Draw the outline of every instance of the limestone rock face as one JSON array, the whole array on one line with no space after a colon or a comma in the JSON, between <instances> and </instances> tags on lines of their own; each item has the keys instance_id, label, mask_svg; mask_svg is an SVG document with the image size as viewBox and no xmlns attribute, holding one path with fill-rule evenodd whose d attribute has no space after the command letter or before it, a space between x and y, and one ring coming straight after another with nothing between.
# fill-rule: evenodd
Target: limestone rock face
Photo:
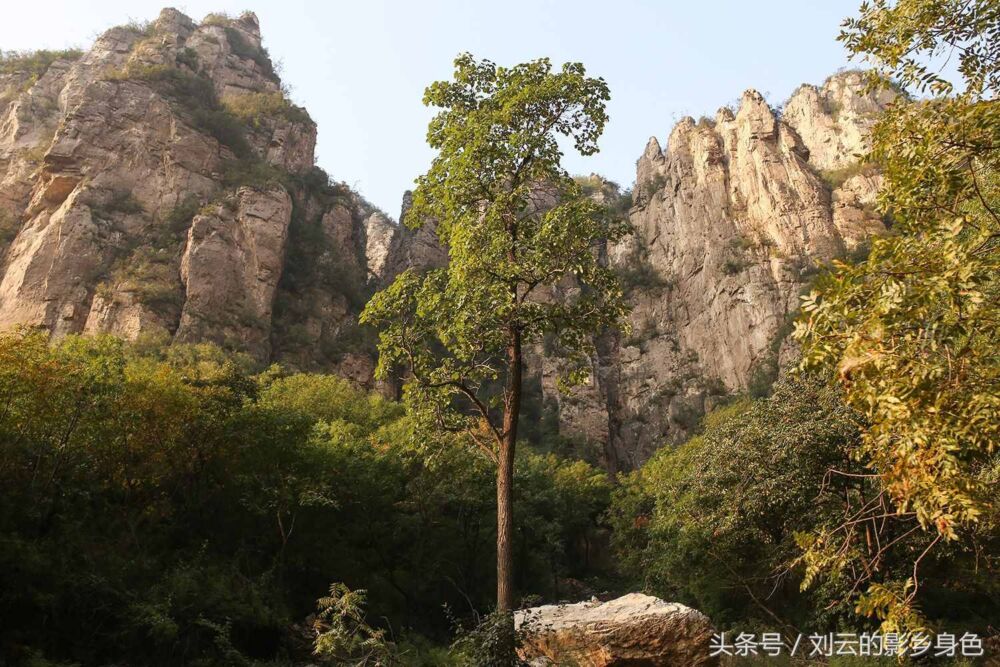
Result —
<instances>
[{"instance_id":1,"label":"limestone rock face","mask_svg":"<svg viewBox=\"0 0 1000 667\"><path fill-rule=\"evenodd\" d=\"M688 667L717 664L717 660L710 657L710 641L714 631L711 622L704 614L680 604L667 602L647 595L633 593L605 603L589 602L565 605L547 605L515 613L515 625L524 630L527 636L521 658L532 660L532 664L575 665L582 667L646 666L681 665Z\"/></svg>"},{"instance_id":2,"label":"limestone rock face","mask_svg":"<svg viewBox=\"0 0 1000 667\"><path fill-rule=\"evenodd\" d=\"M369 275L380 281L386 277L388 263L393 244L398 233L398 227L382 213L376 211L365 220L365 231L366 245L365 254Z\"/></svg>"},{"instance_id":3,"label":"limestone rock face","mask_svg":"<svg viewBox=\"0 0 1000 667\"><path fill-rule=\"evenodd\" d=\"M447 263L447 252L440 244L436 232L436 225L434 221L427 221L416 229L411 229L407 224L407 217L412 204L412 193L408 191L403 196L398 231L391 245L387 262L386 279L389 280L403 271L412 268L420 271L443 266Z\"/></svg>"},{"instance_id":4,"label":"limestone rock face","mask_svg":"<svg viewBox=\"0 0 1000 667\"><path fill-rule=\"evenodd\" d=\"M212 211L196 215L192 222L181 264L181 279L186 289L186 296L176 337L181 342L209 340L224 344L229 338L241 341L241 347L259 359L266 360L270 357L269 338L273 303L284 260L292 207L291 198L282 187L263 192L250 188L240 188L233 202L216 205Z\"/></svg>"},{"instance_id":5,"label":"limestone rock face","mask_svg":"<svg viewBox=\"0 0 1000 667\"><path fill-rule=\"evenodd\" d=\"M782 339L787 333L789 316L798 306L799 294L821 265L856 248L865 239L886 229L872 205L881 180L871 169L861 168L853 152L863 151L873 115L892 99L885 93L866 93L859 74L834 75L820 88L802 86L780 117L755 90L747 90L735 111L724 107L713 120L684 118L671 132L665 149L652 137L638 162L634 204L628 216L636 233L608 251L609 262L622 274L632 304L631 335L598 341L590 383L566 397L554 390L559 360L542 360L539 372L545 402L558 406L560 434L599 444L607 467L623 470L637 466L662 444L684 440L701 417L728 393L747 390L776 376ZM832 189L828 173L833 168L854 172ZM828 108L842 109L835 118Z\"/></svg>"},{"instance_id":6,"label":"limestone rock face","mask_svg":"<svg viewBox=\"0 0 1000 667\"><path fill-rule=\"evenodd\" d=\"M785 106L782 115L782 120L798 133L809 153L809 161L817 170L831 170L844 168L856 163L869 147L868 136L877 114L895 99L896 93L890 88L867 92L862 72L849 71L830 76L820 87L804 84L795 91Z\"/></svg>"},{"instance_id":7,"label":"limestone rock face","mask_svg":"<svg viewBox=\"0 0 1000 667\"><path fill-rule=\"evenodd\" d=\"M48 329L54 335L109 332L132 339L149 334L185 342L212 340L265 361L278 360L300 368L334 369L346 363L352 377L370 383L371 350L360 344L353 321L368 292L368 265L381 270L394 225L344 186L331 184L314 165L316 127L305 111L286 101L252 12L233 18L212 14L200 24L174 9L166 9L148 27L116 27L101 35L86 54L52 62L41 71L17 70L0 76L0 329L23 325ZM367 228L372 228L369 263L365 241Z\"/></svg>"},{"instance_id":8,"label":"limestone rock face","mask_svg":"<svg viewBox=\"0 0 1000 667\"><path fill-rule=\"evenodd\" d=\"M539 344L529 350L528 388L536 387L543 414L554 411L560 434L587 448L597 447L597 457L611 470L635 468L663 444L684 441L703 415L731 394L770 384L795 347L784 341L801 292L822 265L853 250L886 227L873 206L882 177L860 161L875 115L894 99L893 91L867 91L861 74L848 72L831 76L821 87L802 85L779 114L757 91L745 91L736 109L721 108L713 120L684 118L671 132L665 147L653 136L638 161L632 208L627 214L635 233L623 242L600 250L623 277L632 307L629 336L601 335L596 340L589 381L566 396L556 388L565 361ZM448 256L438 243L431 223L413 231L401 225L390 247L385 281L407 268L443 266ZM613 194L598 188L593 196L606 199ZM559 288L546 298L560 298Z\"/></svg>"}]
</instances>

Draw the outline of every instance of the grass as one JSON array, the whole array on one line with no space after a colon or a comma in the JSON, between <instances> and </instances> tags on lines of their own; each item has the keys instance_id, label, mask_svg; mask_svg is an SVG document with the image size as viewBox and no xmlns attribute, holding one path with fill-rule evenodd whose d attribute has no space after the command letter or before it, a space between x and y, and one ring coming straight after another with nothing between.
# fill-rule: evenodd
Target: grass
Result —
<instances>
[{"instance_id":1,"label":"grass","mask_svg":"<svg viewBox=\"0 0 1000 667\"><path fill-rule=\"evenodd\" d=\"M111 195L103 204L96 207L100 213L109 214L113 214L118 213L127 215L140 213L144 210L139 201L134 197L130 191L125 190L113 191Z\"/></svg>"},{"instance_id":2,"label":"grass","mask_svg":"<svg viewBox=\"0 0 1000 667\"><path fill-rule=\"evenodd\" d=\"M98 287L98 293L105 298L111 297L112 290L134 293L139 302L151 308L162 308L166 307L179 308L183 303L183 293L177 263L177 249L159 249L143 246L137 248L128 256L118 263L109 280Z\"/></svg>"},{"instance_id":3,"label":"grass","mask_svg":"<svg viewBox=\"0 0 1000 667\"><path fill-rule=\"evenodd\" d=\"M282 117L292 122L311 123L312 119L306 110L293 104L280 92L260 92L238 95L226 95L221 102L223 107L232 115L250 127L259 128L268 118Z\"/></svg>"},{"instance_id":4,"label":"grass","mask_svg":"<svg viewBox=\"0 0 1000 667\"><path fill-rule=\"evenodd\" d=\"M172 101L189 116L195 128L210 135L222 144L230 148L238 158L250 158L251 151L245 135L246 129L242 122L226 110L217 97L212 82L206 78L169 65L143 65L132 63L122 69L109 72L106 76L111 80L136 80L145 82Z\"/></svg>"},{"instance_id":5,"label":"grass","mask_svg":"<svg viewBox=\"0 0 1000 667\"><path fill-rule=\"evenodd\" d=\"M638 289L657 291L672 289L675 285L675 280L669 277L664 277L655 269L649 259L647 249L636 244L627 261L615 268L621 282L623 290L627 295Z\"/></svg>"},{"instance_id":6,"label":"grass","mask_svg":"<svg viewBox=\"0 0 1000 667\"><path fill-rule=\"evenodd\" d=\"M230 25L224 25L224 30L232 52L240 58L252 60L258 65L269 78L276 79L277 75L273 64L269 56L267 49L263 47L258 47L246 41L241 32Z\"/></svg>"},{"instance_id":7,"label":"grass","mask_svg":"<svg viewBox=\"0 0 1000 667\"><path fill-rule=\"evenodd\" d=\"M4 247L13 241L19 231L21 226L17 217L10 214L6 211L0 209L0 247Z\"/></svg>"},{"instance_id":8,"label":"grass","mask_svg":"<svg viewBox=\"0 0 1000 667\"><path fill-rule=\"evenodd\" d=\"M57 60L76 60L82 57L83 51L79 49L61 50L15 51L0 51L0 74L27 74L36 79L45 73L51 64Z\"/></svg>"},{"instance_id":9,"label":"grass","mask_svg":"<svg viewBox=\"0 0 1000 667\"><path fill-rule=\"evenodd\" d=\"M862 161L855 163L839 169L827 170L821 170L819 174L823 181L833 190L839 187L851 178L858 175L872 176L878 174L878 169L873 163Z\"/></svg>"}]
</instances>

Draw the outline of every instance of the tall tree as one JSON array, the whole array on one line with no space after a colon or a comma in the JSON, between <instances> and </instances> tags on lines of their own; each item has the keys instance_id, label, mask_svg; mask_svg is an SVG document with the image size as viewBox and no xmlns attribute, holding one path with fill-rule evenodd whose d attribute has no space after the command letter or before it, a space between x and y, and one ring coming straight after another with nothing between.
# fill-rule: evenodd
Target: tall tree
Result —
<instances>
[{"instance_id":1,"label":"tall tree","mask_svg":"<svg viewBox=\"0 0 1000 667\"><path fill-rule=\"evenodd\" d=\"M506 68L464 53L455 60L454 80L435 82L425 90L424 104L441 109L428 126L428 144L438 152L428 172L418 179L407 223L415 228L435 220L437 237L448 252L448 266L422 274L408 270L372 299L360 319L380 328L378 376L385 377L402 365L410 374L403 393L410 410L443 429L465 432L497 465L497 607L502 613L512 610L512 492L515 448L521 407L524 346L551 335L573 362L565 378L567 386L583 380L594 333L621 324L626 312L619 283L599 257L602 244L620 239L627 231L627 222L613 219L606 208L585 195L561 165L560 139L569 141L581 155L593 155L607 119L608 88L603 79L588 77L582 64L568 63L556 72L546 58ZM567 298L550 298L556 285L567 288Z\"/></svg>"},{"instance_id":2,"label":"tall tree","mask_svg":"<svg viewBox=\"0 0 1000 667\"><path fill-rule=\"evenodd\" d=\"M805 540L810 574L856 572L855 589L868 591L857 600L860 611L882 618L886 628L920 625L914 602L919 585L919 564L938 545L973 548L973 541L997 534L997 446L1000 440L1000 153L1000 5L994 0L878 0L862 4L859 17L846 21L840 38L851 52L874 64L872 83L879 86L892 79L915 96L893 105L873 130L871 158L881 166L885 180L878 204L894 221L893 235L874 241L868 259L856 266L841 265L806 298L797 334L804 343L806 364L828 369L843 385L848 403L864 413L871 424L855 454L867 467L880 492L857 503L845 520ZM901 581L879 581L886 558L902 546L913 574ZM950 81L946 73L956 66L961 81ZM988 554L984 566L997 567L996 554ZM900 539L904 535L922 535L922 542Z\"/></svg>"}]
</instances>

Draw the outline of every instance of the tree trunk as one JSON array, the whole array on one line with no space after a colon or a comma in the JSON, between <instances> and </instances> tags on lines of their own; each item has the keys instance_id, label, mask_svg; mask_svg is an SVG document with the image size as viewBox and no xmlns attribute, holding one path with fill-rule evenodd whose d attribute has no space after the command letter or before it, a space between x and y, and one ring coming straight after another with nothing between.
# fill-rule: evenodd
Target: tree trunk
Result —
<instances>
[{"instance_id":1,"label":"tree trunk","mask_svg":"<svg viewBox=\"0 0 1000 667\"><path fill-rule=\"evenodd\" d=\"M501 444L498 459L497 484L497 610L503 612L510 612L513 608L513 572L512 551L513 529L513 479L515 447L522 389L522 356L520 331L515 328L511 330L508 348L508 369L505 406L503 420L503 440Z\"/></svg>"}]
</instances>

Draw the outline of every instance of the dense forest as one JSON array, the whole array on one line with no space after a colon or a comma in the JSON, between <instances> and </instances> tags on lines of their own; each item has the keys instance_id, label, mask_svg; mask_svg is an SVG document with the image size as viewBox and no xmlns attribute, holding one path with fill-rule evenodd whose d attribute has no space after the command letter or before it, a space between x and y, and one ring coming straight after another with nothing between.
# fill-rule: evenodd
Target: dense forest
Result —
<instances>
[{"instance_id":1,"label":"dense forest","mask_svg":"<svg viewBox=\"0 0 1000 667\"><path fill-rule=\"evenodd\" d=\"M378 342L380 393L333 374L295 372L216 345L71 335L21 328L0 334L0 665L515 665L523 630L514 629L513 610L642 591L704 611L719 632L811 632L976 633L986 642L987 660L996 655L1000 618L1000 163L1000 7L993 1L875 0L845 22L841 39L851 53L871 61L871 87L890 84L905 94L877 121L867 161L883 178L878 205L890 228L858 252L817 269L786 341L795 358L750 390L722 395L681 445L664 445L637 470L610 473L593 449L559 434L537 388L523 376L529 345L544 343L560 351L565 393L587 381L586 366L601 336L627 335L623 276L606 263L606 245L630 234L622 202L602 202L562 168L564 144L592 154L607 121L608 85L573 62L556 69L546 58L506 68L465 54L456 59L454 79L431 84L424 102L438 109L427 138L437 157L417 183L409 223L418 228L432 219L448 265L402 272L368 302L355 327ZM957 49L957 74L949 79L930 63ZM909 659L859 659L828 664L895 664Z\"/></svg>"},{"instance_id":2,"label":"dense forest","mask_svg":"<svg viewBox=\"0 0 1000 667\"><path fill-rule=\"evenodd\" d=\"M2 337L3 444L2 636L4 655L64 657L89 665L126 660L134 664L207 662L272 658L296 647L312 650L306 619L334 580L367 592L370 618L406 646L412 633L448 643L453 618L466 620L491 605L495 503L487 461L455 439L420 433L398 404L354 389L346 381L329 375L284 375L277 368L254 373L245 359L228 357L214 347L127 348L115 339L72 338L50 348L44 335L24 333ZM523 451L518 461L516 557L519 589L556 599L607 586L608 560L600 518L610 502L611 484L606 474L590 465L539 451Z\"/></svg>"}]
</instances>

